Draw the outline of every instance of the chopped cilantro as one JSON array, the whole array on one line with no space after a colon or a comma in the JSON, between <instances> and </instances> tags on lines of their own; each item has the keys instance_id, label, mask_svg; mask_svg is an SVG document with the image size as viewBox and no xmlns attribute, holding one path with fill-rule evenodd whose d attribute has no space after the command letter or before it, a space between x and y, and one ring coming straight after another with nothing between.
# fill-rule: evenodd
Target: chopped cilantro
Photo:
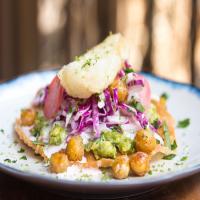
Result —
<instances>
[{"instance_id":1,"label":"chopped cilantro","mask_svg":"<svg viewBox=\"0 0 200 200\"><path fill-rule=\"evenodd\" d=\"M147 173L150 175L152 175L152 171L151 170Z\"/></svg>"},{"instance_id":2,"label":"chopped cilantro","mask_svg":"<svg viewBox=\"0 0 200 200\"><path fill-rule=\"evenodd\" d=\"M126 74L134 72L135 71L131 68L127 68L125 69L124 70L124 71Z\"/></svg>"},{"instance_id":3,"label":"chopped cilantro","mask_svg":"<svg viewBox=\"0 0 200 200\"><path fill-rule=\"evenodd\" d=\"M42 113L38 112L37 113L34 126L31 130L32 135L36 137L39 137L41 133L42 128L48 125L48 123L46 119L45 118Z\"/></svg>"},{"instance_id":4,"label":"chopped cilantro","mask_svg":"<svg viewBox=\"0 0 200 200\"><path fill-rule=\"evenodd\" d=\"M191 119L187 118L183 120L180 120L177 125L178 128L185 128L189 126L190 124L190 120Z\"/></svg>"},{"instance_id":5,"label":"chopped cilantro","mask_svg":"<svg viewBox=\"0 0 200 200\"><path fill-rule=\"evenodd\" d=\"M72 110L73 112L72 106L70 106L68 112L71 113L72 113Z\"/></svg>"},{"instance_id":6,"label":"chopped cilantro","mask_svg":"<svg viewBox=\"0 0 200 200\"><path fill-rule=\"evenodd\" d=\"M82 68L84 68L91 65L91 63L92 59L90 58L89 60L88 58L82 66Z\"/></svg>"},{"instance_id":7,"label":"chopped cilantro","mask_svg":"<svg viewBox=\"0 0 200 200\"><path fill-rule=\"evenodd\" d=\"M178 162L174 164L178 166L183 165L183 163L181 163Z\"/></svg>"},{"instance_id":8,"label":"chopped cilantro","mask_svg":"<svg viewBox=\"0 0 200 200\"><path fill-rule=\"evenodd\" d=\"M4 133L4 129L0 129L0 132L3 133Z\"/></svg>"},{"instance_id":9,"label":"chopped cilantro","mask_svg":"<svg viewBox=\"0 0 200 200\"><path fill-rule=\"evenodd\" d=\"M116 125L111 128L113 131L116 131L120 133L123 133L123 130L120 125Z\"/></svg>"},{"instance_id":10,"label":"chopped cilantro","mask_svg":"<svg viewBox=\"0 0 200 200\"><path fill-rule=\"evenodd\" d=\"M11 163L12 161L11 160L7 158L8 159L4 159L4 163L5 162Z\"/></svg>"},{"instance_id":11,"label":"chopped cilantro","mask_svg":"<svg viewBox=\"0 0 200 200\"><path fill-rule=\"evenodd\" d=\"M171 146L171 150L175 150L177 148L177 144L175 140L174 140L173 144Z\"/></svg>"},{"instance_id":12,"label":"chopped cilantro","mask_svg":"<svg viewBox=\"0 0 200 200\"><path fill-rule=\"evenodd\" d=\"M183 156L180 161L185 161L189 158L187 156Z\"/></svg>"},{"instance_id":13,"label":"chopped cilantro","mask_svg":"<svg viewBox=\"0 0 200 200\"><path fill-rule=\"evenodd\" d=\"M161 123L159 119L155 119L152 123L152 124L154 127L154 128L158 129L160 127Z\"/></svg>"},{"instance_id":14,"label":"chopped cilantro","mask_svg":"<svg viewBox=\"0 0 200 200\"><path fill-rule=\"evenodd\" d=\"M141 103L134 100L129 104L136 109L136 110L140 112L144 112L145 109L144 108L142 104Z\"/></svg>"},{"instance_id":15,"label":"chopped cilantro","mask_svg":"<svg viewBox=\"0 0 200 200\"><path fill-rule=\"evenodd\" d=\"M22 160L27 160L27 157L25 156L23 156L19 159Z\"/></svg>"},{"instance_id":16,"label":"chopped cilantro","mask_svg":"<svg viewBox=\"0 0 200 200\"><path fill-rule=\"evenodd\" d=\"M166 100L170 99L169 98L169 95L165 92L163 93L162 93L160 97Z\"/></svg>"},{"instance_id":17,"label":"chopped cilantro","mask_svg":"<svg viewBox=\"0 0 200 200\"><path fill-rule=\"evenodd\" d=\"M162 158L165 160L171 160L177 155L173 154L170 154L165 156Z\"/></svg>"},{"instance_id":18,"label":"chopped cilantro","mask_svg":"<svg viewBox=\"0 0 200 200\"><path fill-rule=\"evenodd\" d=\"M18 160L13 160L6 158L8 159L4 159L4 162L12 163L16 163L17 161Z\"/></svg>"},{"instance_id":19,"label":"chopped cilantro","mask_svg":"<svg viewBox=\"0 0 200 200\"><path fill-rule=\"evenodd\" d=\"M18 149L18 153L22 153L26 151L22 148L19 150Z\"/></svg>"}]
</instances>

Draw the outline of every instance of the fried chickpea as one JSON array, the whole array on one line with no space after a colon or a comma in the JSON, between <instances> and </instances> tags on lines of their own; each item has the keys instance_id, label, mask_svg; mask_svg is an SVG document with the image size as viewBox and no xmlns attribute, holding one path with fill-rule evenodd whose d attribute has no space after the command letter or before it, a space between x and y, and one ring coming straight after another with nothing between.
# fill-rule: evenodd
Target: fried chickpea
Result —
<instances>
[{"instance_id":1,"label":"fried chickpea","mask_svg":"<svg viewBox=\"0 0 200 200\"><path fill-rule=\"evenodd\" d=\"M83 141L81 137L81 136L77 135L79 136L72 136L69 141L66 148L66 154L67 154L70 161L81 161L83 156L84 156L84 146Z\"/></svg>"},{"instance_id":2,"label":"fried chickpea","mask_svg":"<svg viewBox=\"0 0 200 200\"><path fill-rule=\"evenodd\" d=\"M157 144L156 141L155 137L152 135L154 134L149 131L151 130L141 130L137 131L135 139L135 143L137 151L141 151L146 153L150 153L155 149Z\"/></svg>"},{"instance_id":3,"label":"fried chickpea","mask_svg":"<svg viewBox=\"0 0 200 200\"><path fill-rule=\"evenodd\" d=\"M113 176L117 179L124 179L128 177L130 169L129 163L129 159L128 156L124 155L120 156L118 156L114 161L112 167Z\"/></svg>"},{"instance_id":4,"label":"fried chickpea","mask_svg":"<svg viewBox=\"0 0 200 200\"><path fill-rule=\"evenodd\" d=\"M69 163L68 158L66 154L62 152L58 152L53 154L52 155L50 159L50 171L54 173L60 173L65 172L67 168L69 165Z\"/></svg>"},{"instance_id":5,"label":"fried chickpea","mask_svg":"<svg viewBox=\"0 0 200 200\"><path fill-rule=\"evenodd\" d=\"M110 90L110 91L113 96L113 91L116 87L118 91L118 98L119 102L123 102L127 99L128 95L128 90L126 85L124 81L119 79L118 77L117 80L116 78L112 84L111 83Z\"/></svg>"},{"instance_id":6,"label":"fried chickpea","mask_svg":"<svg viewBox=\"0 0 200 200\"><path fill-rule=\"evenodd\" d=\"M131 169L133 172L134 173L139 176L143 176L149 171L150 167L150 162L149 164L150 160L148 154L147 154L143 152L138 152L134 154L130 157L130 165Z\"/></svg>"},{"instance_id":7,"label":"fried chickpea","mask_svg":"<svg viewBox=\"0 0 200 200\"><path fill-rule=\"evenodd\" d=\"M29 126L33 125L36 117L36 112L32 109L25 109L21 111L21 124L24 126Z\"/></svg>"}]
</instances>

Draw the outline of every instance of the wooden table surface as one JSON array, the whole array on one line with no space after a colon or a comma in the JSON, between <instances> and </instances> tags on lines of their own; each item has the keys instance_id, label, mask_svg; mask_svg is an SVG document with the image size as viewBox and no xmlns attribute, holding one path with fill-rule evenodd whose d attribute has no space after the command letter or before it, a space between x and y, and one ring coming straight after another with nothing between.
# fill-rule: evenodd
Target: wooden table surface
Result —
<instances>
[{"instance_id":1,"label":"wooden table surface","mask_svg":"<svg viewBox=\"0 0 200 200\"><path fill-rule=\"evenodd\" d=\"M79 195L75 198L70 197L66 196L65 197L54 194L47 190L42 190L42 189L35 186L6 175L1 174L0 177L0 200L27 200L25 199L32 200L40 199L45 200L61 200L65 199L70 200L82 200L88 199L85 197L83 198L81 194L79 198ZM200 174L187 178L177 182L174 182L169 185L162 186L160 190L148 195L148 196L141 197L138 199L147 200L145 199L162 200L200 200ZM131 200L136 198L125 198L122 200Z\"/></svg>"}]
</instances>

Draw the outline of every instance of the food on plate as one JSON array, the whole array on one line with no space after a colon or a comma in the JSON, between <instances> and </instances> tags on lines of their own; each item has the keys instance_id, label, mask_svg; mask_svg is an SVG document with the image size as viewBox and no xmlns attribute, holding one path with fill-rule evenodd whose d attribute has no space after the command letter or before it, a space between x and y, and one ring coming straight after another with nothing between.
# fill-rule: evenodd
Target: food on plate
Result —
<instances>
[{"instance_id":1,"label":"food on plate","mask_svg":"<svg viewBox=\"0 0 200 200\"><path fill-rule=\"evenodd\" d=\"M51 173L59 173L66 172L70 166L76 165L81 168L88 168L111 169L113 178L120 179L124 179L130 176L144 176L150 170L150 164L159 153L159 158L169 155L175 154L176 141L174 127L174 119L168 111L165 98L153 99L149 82L143 75L135 72L133 67L129 64L129 48L127 43L121 34L114 34L109 36L101 43L84 54L78 57L72 62L60 69L49 85L39 90L34 99L30 107L22 110L20 117L16 120L15 129L19 137L26 145L30 147L47 162L49 163Z\"/></svg>"}]
</instances>

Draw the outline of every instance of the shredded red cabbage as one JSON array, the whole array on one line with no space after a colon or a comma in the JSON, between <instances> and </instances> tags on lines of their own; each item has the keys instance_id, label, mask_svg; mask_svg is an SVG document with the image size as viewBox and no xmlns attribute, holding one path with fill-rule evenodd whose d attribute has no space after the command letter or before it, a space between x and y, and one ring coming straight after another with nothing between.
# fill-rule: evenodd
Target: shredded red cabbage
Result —
<instances>
[{"instance_id":1,"label":"shredded red cabbage","mask_svg":"<svg viewBox=\"0 0 200 200\"><path fill-rule=\"evenodd\" d=\"M118 90L119 89L115 88L113 90L113 99L115 107L115 112L118 108Z\"/></svg>"},{"instance_id":2,"label":"shredded red cabbage","mask_svg":"<svg viewBox=\"0 0 200 200\"><path fill-rule=\"evenodd\" d=\"M97 100L94 96L92 99L92 111L93 125L93 129L95 133L95 137L98 138L100 136L99 123L99 114L98 109Z\"/></svg>"},{"instance_id":3,"label":"shredded red cabbage","mask_svg":"<svg viewBox=\"0 0 200 200\"><path fill-rule=\"evenodd\" d=\"M119 102L118 95L118 89L114 88L111 95L110 89L104 89L103 93L106 99L100 100L105 102L101 105L103 106L98 107L98 102L99 96L95 95L86 100L82 100L75 98L70 97L65 91L63 98L63 102L60 111L54 121L64 121L65 125L69 132L68 136L76 134L80 134L84 131L88 129L94 132L94 137L97 138L101 135L101 126L104 125L109 128L113 126L120 125L128 124L136 120L137 120L138 124L141 128L145 128L149 125L151 129L157 130L156 128L149 124L148 120L145 115L145 113L139 112L131 106L125 103ZM132 72L128 74L131 80L127 84L128 87L140 86L144 86L144 82L140 79L136 80L136 74ZM47 86L43 91L44 95L40 96L39 102L43 102L48 89ZM118 73L118 77L123 78L121 77L127 76L123 69ZM121 114L127 120L123 120L119 117L117 121L115 117ZM133 67L125 60L125 67L129 68Z\"/></svg>"},{"instance_id":4,"label":"shredded red cabbage","mask_svg":"<svg viewBox=\"0 0 200 200\"><path fill-rule=\"evenodd\" d=\"M112 105L111 97L110 93L108 89L107 89L105 90L104 91L105 99L105 103L108 115L113 115L114 111Z\"/></svg>"}]
</instances>

